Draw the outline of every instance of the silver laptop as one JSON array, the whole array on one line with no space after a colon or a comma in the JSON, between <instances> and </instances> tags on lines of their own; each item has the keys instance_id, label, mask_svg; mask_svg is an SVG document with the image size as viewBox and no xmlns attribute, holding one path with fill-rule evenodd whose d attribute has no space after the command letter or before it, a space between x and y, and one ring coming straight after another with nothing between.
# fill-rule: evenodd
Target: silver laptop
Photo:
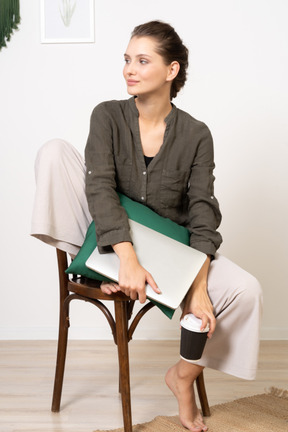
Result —
<instances>
[{"instance_id":1,"label":"silver laptop","mask_svg":"<svg viewBox=\"0 0 288 432\"><path fill-rule=\"evenodd\" d=\"M177 309L185 296L207 257L206 254L192 248L130 219L129 221L134 248L139 262L146 270L150 272L162 293L160 294L155 293L151 286L147 283L146 290L147 297L167 306L173 309ZM120 263L118 256L114 252L100 255L97 246L86 262L87 267L117 282Z\"/></svg>"}]
</instances>

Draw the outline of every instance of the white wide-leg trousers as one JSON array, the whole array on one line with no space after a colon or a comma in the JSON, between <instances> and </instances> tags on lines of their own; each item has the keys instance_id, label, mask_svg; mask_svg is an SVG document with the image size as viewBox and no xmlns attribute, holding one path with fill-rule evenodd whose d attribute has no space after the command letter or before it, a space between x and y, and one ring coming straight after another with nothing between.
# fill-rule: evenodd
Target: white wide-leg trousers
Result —
<instances>
[{"instance_id":1,"label":"white wide-leg trousers","mask_svg":"<svg viewBox=\"0 0 288 432\"><path fill-rule=\"evenodd\" d=\"M254 277L220 254L217 254L211 265L208 278L208 290L217 320L217 326L212 338L208 340L202 357L197 364L219 370L232 375L249 380L255 378L257 367L259 344L259 332L262 308L262 293L260 285ZM84 240L87 229L92 219L88 209L85 193L85 165L82 157L73 146L62 140L51 140L39 150L35 164L36 180L36 190L32 221L31 235L51 245L74 255L78 252Z\"/></svg>"}]
</instances>

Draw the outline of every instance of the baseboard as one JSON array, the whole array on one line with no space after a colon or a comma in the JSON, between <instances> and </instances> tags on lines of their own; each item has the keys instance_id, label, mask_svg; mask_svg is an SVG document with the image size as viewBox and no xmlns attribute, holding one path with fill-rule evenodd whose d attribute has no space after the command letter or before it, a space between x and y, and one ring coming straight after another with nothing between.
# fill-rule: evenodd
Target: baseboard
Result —
<instances>
[{"instance_id":1,"label":"baseboard","mask_svg":"<svg viewBox=\"0 0 288 432\"><path fill-rule=\"evenodd\" d=\"M0 340L57 340L58 336L58 327L9 327L0 327ZM69 331L69 339L74 340L112 340L112 333L109 327L102 328L86 327L78 327L72 326ZM137 328L133 336L133 339L138 340L178 340L180 333L178 329L160 329L146 328L142 327ZM288 328L264 327L261 329L260 338L262 340L288 340Z\"/></svg>"},{"instance_id":2,"label":"baseboard","mask_svg":"<svg viewBox=\"0 0 288 432\"><path fill-rule=\"evenodd\" d=\"M261 330L260 335L260 339L263 340L288 340L288 328L282 327L263 327Z\"/></svg>"},{"instance_id":3,"label":"baseboard","mask_svg":"<svg viewBox=\"0 0 288 432\"><path fill-rule=\"evenodd\" d=\"M56 340L58 337L58 328L51 327L39 327L27 328L23 327L19 328L15 327L13 328L0 328L0 340ZM106 328L81 327L72 326L69 330L69 339L74 340L112 340L112 332L109 326L104 327ZM180 332L177 330L170 329L166 331L162 329L155 331L155 329L147 329L138 327L133 336L134 340L178 340Z\"/></svg>"}]
</instances>

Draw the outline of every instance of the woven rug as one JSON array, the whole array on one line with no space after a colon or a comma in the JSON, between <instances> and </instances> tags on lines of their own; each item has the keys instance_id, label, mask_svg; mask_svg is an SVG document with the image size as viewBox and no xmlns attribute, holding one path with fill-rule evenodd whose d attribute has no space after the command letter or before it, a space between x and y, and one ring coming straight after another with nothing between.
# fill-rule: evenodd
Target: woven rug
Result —
<instances>
[{"instance_id":1,"label":"woven rug","mask_svg":"<svg viewBox=\"0 0 288 432\"><path fill-rule=\"evenodd\" d=\"M211 417L205 418L205 422L209 428L209 432L288 432L288 391L271 388L267 393L245 398L239 399L229 403L221 404L211 407ZM182 432L186 430L180 423L178 417L169 417L159 416L150 422L133 426L133 432ZM124 432L123 428L120 428L110 432ZM94 432L108 432L108 431L96 431Z\"/></svg>"}]
</instances>

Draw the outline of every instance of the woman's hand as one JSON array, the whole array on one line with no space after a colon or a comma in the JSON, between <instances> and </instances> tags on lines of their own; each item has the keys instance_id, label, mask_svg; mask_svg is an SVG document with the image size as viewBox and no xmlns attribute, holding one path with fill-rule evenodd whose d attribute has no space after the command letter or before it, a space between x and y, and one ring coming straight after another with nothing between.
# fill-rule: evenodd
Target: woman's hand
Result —
<instances>
[{"instance_id":1,"label":"woman's hand","mask_svg":"<svg viewBox=\"0 0 288 432\"><path fill-rule=\"evenodd\" d=\"M200 271L194 281L190 289L185 298L183 310L181 318L188 313L193 313L196 317L201 319L202 323L201 330L204 330L207 324L209 323L210 329L208 333L208 338L211 338L216 326L216 320L213 311L213 306L208 295L207 288L207 282L208 274L210 263L210 257L207 258Z\"/></svg>"},{"instance_id":2,"label":"woman's hand","mask_svg":"<svg viewBox=\"0 0 288 432\"><path fill-rule=\"evenodd\" d=\"M129 242L123 242L113 245L113 248L120 260L119 280L118 285L120 289L123 292L133 300L139 299L140 303L145 303L146 299L146 284L148 283L156 293L161 293L151 274L139 264L136 254L131 243ZM118 287L113 287L117 289Z\"/></svg>"}]
</instances>

